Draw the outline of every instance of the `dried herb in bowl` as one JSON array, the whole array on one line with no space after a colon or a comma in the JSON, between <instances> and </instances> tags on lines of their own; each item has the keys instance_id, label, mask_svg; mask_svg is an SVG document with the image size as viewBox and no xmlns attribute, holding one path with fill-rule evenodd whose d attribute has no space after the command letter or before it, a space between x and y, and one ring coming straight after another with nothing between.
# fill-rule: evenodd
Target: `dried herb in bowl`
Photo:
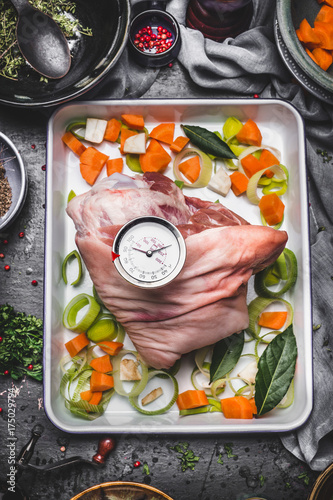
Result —
<instances>
[{"instance_id":1,"label":"dried herb in bowl","mask_svg":"<svg viewBox=\"0 0 333 500\"><path fill-rule=\"evenodd\" d=\"M15 312L12 306L6 304L0 306L0 335L1 339L0 346L0 372L2 375L11 376L12 379L17 380L26 375L27 375L41 382L42 378L43 334L43 324L42 320L22 312Z\"/></svg>"},{"instance_id":2,"label":"dried herb in bowl","mask_svg":"<svg viewBox=\"0 0 333 500\"><path fill-rule=\"evenodd\" d=\"M11 205L12 201L12 190L10 185L8 179L5 174L4 162L0 160L0 218L4 216L8 211Z\"/></svg>"}]
</instances>

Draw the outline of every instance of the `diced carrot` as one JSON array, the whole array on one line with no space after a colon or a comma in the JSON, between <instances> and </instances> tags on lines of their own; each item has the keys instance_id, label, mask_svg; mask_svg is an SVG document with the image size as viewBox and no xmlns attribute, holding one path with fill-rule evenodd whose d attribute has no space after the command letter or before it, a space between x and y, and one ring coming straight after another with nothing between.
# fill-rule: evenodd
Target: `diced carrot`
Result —
<instances>
[{"instance_id":1,"label":"diced carrot","mask_svg":"<svg viewBox=\"0 0 333 500\"><path fill-rule=\"evenodd\" d=\"M274 165L279 165L279 161L275 155L268 150L267 149L263 149L260 156L259 161L262 166L262 168L268 168L268 170L265 173L266 176L270 178L273 177L274 173L273 172L269 170L269 166L270 167Z\"/></svg>"},{"instance_id":2,"label":"diced carrot","mask_svg":"<svg viewBox=\"0 0 333 500\"><path fill-rule=\"evenodd\" d=\"M320 38L320 43L317 47L318 47L329 50L333 50L333 24L319 21L315 21L313 30L316 35Z\"/></svg>"},{"instance_id":3,"label":"diced carrot","mask_svg":"<svg viewBox=\"0 0 333 500\"><path fill-rule=\"evenodd\" d=\"M91 146L86 149L80 157L80 171L82 176L90 185L94 184L102 169L108 159L107 155L99 151L95 147Z\"/></svg>"},{"instance_id":4,"label":"diced carrot","mask_svg":"<svg viewBox=\"0 0 333 500\"><path fill-rule=\"evenodd\" d=\"M202 406L208 405L209 403L205 391L201 390L187 390L187 391L180 393L177 398L176 402L179 410L183 410L195 408Z\"/></svg>"},{"instance_id":5,"label":"diced carrot","mask_svg":"<svg viewBox=\"0 0 333 500\"><path fill-rule=\"evenodd\" d=\"M275 192L262 196L259 202L259 206L260 210L268 225L272 226L279 223L283 220L284 210L285 207L283 203Z\"/></svg>"},{"instance_id":6,"label":"diced carrot","mask_svg":"<svg viewBox=\"0 0 333 500\"><path fill-rule=\"evenodd\" d=\"M145 125L143 116L138 114L122 114L121 116L123 123L124 123L129 127L136 130L141 130L143 129Z\"/></svg>"},{"instance_id":7,"label":"diced carrot","mask_svg":"<svg viewBox=\"0 0 333 500\"><path fill-rule=\"evenodd\" d=\"M318 63L312 52L306 47L305 46L305 50L309 57L317 64L318 64Z\"/></svg>"},{"instance_id":8,"label":"diced carrot","mask_svg":"<svg viewBox=\"0 0 333 500\"><path fill-rule=\"evenodd\" d=\"M321 46L321 42L322 38L318 35L310 25L307 19L303 19L300 24L299 27L298 36L301 41L306 45L308 49L312 50L313 48Z\"/></svg>"},{"instance_id":9,"label":"diced carrot","mask_svg":"<svg viewBox=\"0 0 333 500\"><path fill-rule=\"evenodd\" d=\"M158 125L151 131L149 135L150 137L167 144L171 145L173 141L175 127L175 123L163 123Z\"/></svg>"},{"instance_id":10,"label":"diced carrot","mask_svg":"<svg viewBox=\"0 0 333 500\"><path fill-rule=\"evenodd\" d=\"M85 401L89 401L92 398L93 394L91 390L87 390L80 393L80 395L81 399Z\"/></svg>"},{"instance_id":11,"label":"diced carrot","mask_svg":"<svg viewBox=\"0 0 333 500\"><path fill-rule=\"evenodd\" d=\"M262 136L260 131L256 123L252 119L248 119L247 121L236 135L237 140L241 143L252 145L260 147L262 140Z\"/></svg>"},{"instance_id":12,"label":"diced carrot","mask_svg":"<svg viewBox=\"0 0 333 500\"><path fill-rule=\"evenodd\" d=\"M98 405L102 399L103 393L102 391L96 391L92 393L92 396L90 400L89 399L89 404L94 405Z\"/></svg>"},{"instance_id":13,"label":"diced carrot","mask_svg":"<svg viewBox=\"0 0 333 500\"><path fill-rule=\"evenodd\" d=\"M85 332L82 332L82 333L78 335L66 343L65 342L65 346L67 350L72 358L78 354L82 349L88 345L89 345L89 340L86 336Z\"/></svg>"},{"instance_id":14,"label":"diced carrot","mask_svg":"<svg viewBox=\"0 0 333 500\"><path fill-rule=\"evenodd\" d=\"M258 325L263 327L272 329L273 330L280 330L283 326L284 325L287 318L287 311L265 311L261 313L258 323Z\"/></svg>"},{"instance_id":15,"label":"diced carrot","mask_svg":"<svg viewBox=\"0 0 333 500\"><path fill-rule=\"evenodd\" d=\"M193 183L198 179L200 174L201 168L200 160L198 155L196 155L184 161L179 164L179 169L182 174L192 183Z\"/></svg>"},{"instance_id":16,"label":"diced carrot","mask_svg":"<svg viewBox=\"0 0 333 500\"><path fill-rule=\"evenodd\" d=\"M155 139L150 139L149 143L146 150L147 153L153 153L168 154L167 152L161 144ZM170 158L171 160L171 157Z\"/></svg>"},{"instance_id":17,"label":"diced carrot","mask_svg":"<svg viewBox=\"0 0 333 500\"><path fill-rule=\"evenodd\" d=\"M333 7L333 0L318 0L319 5L320 3L324 3L332 7Z\"/></svg>"},{"instance_id":18,"label":"diced carrot","mask_svg":"<svg viewBox=\"0 0 333 500\"><path fill-rule=\"evenodd\" d=\"M120 121L115 119L116 118L112 118L112 119L108 121L105 132L104 137L104 139L108 141L113 142L117 141L118 138L120 133L121 127L122 125Z\"/></svg>"},{"instance_id":19,"label":"diced carrot","mask_svg":"<svg viewBox=\"0 0 333 500\"><path fill-rule=\"evenodd\" d=\"M113 367L110 358L109 354L107 354L96 358L95 358L90 362L90 366L95 370L102 373L107 373L112 371Z\"/></svg>"},{"instance_id":20,"label":"diced carrot","mask_svg":"<svg viewBox=\"0 0 333 500\"><path fill-rule=\"evenodd\" d=\"M299 28L297 29L296 30L296 34L298 38L301 43L304 43L304 40L303 40L301 32Z\"/></svg>"},{"instance_id":21,"label":"diced carrot","mask_svg":"<svg viewBox=\"0 0 333 500\"><path fill-rule=\"evenodd\" d=\"M252 154L249 154L240 160L245 173L248 178L250 178L257 172L263 169L264 168L258 159Z\"/></svg>"},{"instance_id":22,"label":"diced carrot","mask_svg":"<svg viewBox=\"0 0 333 500\"><path fill-rule=\"evenodd\" d=\"M75 154L79 156L86 150L86 146L77 139L72 132L68 131L62 136L62 140Z\"/></svg>"},{"instance_id":23,"label":"diced carrot","mask_svg":"<svg viewBox=\"0 0 333 500\"><path fill-rule=\"evenodd\" d=\"M317 15L315 19L315 21L324 22L328 22L333 23L333 8L328 5L323 5Z\"/></svg>"},{"instance_id":24,"label":"diced carrot","mask_svg":"<svg viewBox=\"0 0 333 500\"><path fill-rule=\"evenodd\" d=\"M123 343L112 341L103 341L97 344L104 352L108 353L108 355L114 356L120 352L123 347Z\"/></svg>"},{"instance_id":25,"label":"diced carrot","mask_svg":"<svg viewBox=\"0 0 333 500\"><path fill-rule=\"evenodd\" d=\"M184 136L178 136L173 142L170 146L170 150L176 153L178 153L188 144L189 140L190 139Z\"/></svg>"},{"instance_id":26,"label":"diced carrot","mask_svg":"<svg viewBox=\"0 0 333 500\"><path fill-rule=\"evenodd\" d=\"M233 397L221 399L221 406L223 414L226 418L245 419L253 419L253 409L252 405L246 397L242 396L233 396Z\"/></svg>"},{"instance_id":27,"label":"diced carrot","mask_svg":"<svg viewBox=\"0 0 333 500\"><path fill-rule=\"evenodd\" d=\"M231 188L233 192L237 197L245 192L246 192L249 180L248 179L242 172L233 172L230 176L231 184Z\"/></svg>"},{"instance_id":28,"label":"diced carrot","mask_svg":"<svg viewBox=\"0 0 333 500\"><path fill-rule=\"evenodd\" d=\"M325 71L332 65L333 59L332 53L329 51L321 48L317 48L312 51L312 54L315 59L315 61L320 67L322 69Z\"/></svg>"},{"instance_id":29,"label":"diced carrot","mask_svg":"<svg viewBox=\"0 0 333 500\"><path fill-rule=\"evenodd\" d=\"M106 165L107 172L107 176L109 176L116 172L121 173L123 169L123 166L124 162L123 158L114 158L116 159L111 159L107 160Z\"/></svg>"},{"instance_id":30,"label":"diced carrot","mask_svg":"<svg viewBox=\"0 0 333 500\"><path fill-rule=\"evenodd\" d=\"M90 382L90 389L93 393L94 392L104 391L114 387L114 380L112 376L107 374L95 371L93 371L91 375Z\"/></svg>"},{"instance_id":31,"label":"diced carrot","mask_svg":"<svg viewBox=\"0 0 333 500\"><path fill-rule=\"evenodd\" d=\"M120 153L123 154L124 142L125 144L126 139L134 135L138 134L138 132L133 130L128 129L123 127L122 129L121 127L120 138Z\"/></svg>"},{"instance_id":32,"label":"diced carrot","mask_svg":"<svg viewBox=\"0 0 333 500\"><path fill-rule=\"evenodd\" d=\"M158 153L147 153L140 155L139 159L141 168L143 172L158 172L163 173L170 162L171 158L167 158L166 155Z\"/></svg>"},{"instance_id":33,"label":"diced carrot","mask_svg":"<svg viewBox=\"0 0 333 500\"><path fill-rule=\"evenodd\" d=\"M250 400L249 398L249 403L251 404L253 415L256 415L257 413L257 408L256 406L254 397L253 396Z\"/></svg>"}]
</instances>

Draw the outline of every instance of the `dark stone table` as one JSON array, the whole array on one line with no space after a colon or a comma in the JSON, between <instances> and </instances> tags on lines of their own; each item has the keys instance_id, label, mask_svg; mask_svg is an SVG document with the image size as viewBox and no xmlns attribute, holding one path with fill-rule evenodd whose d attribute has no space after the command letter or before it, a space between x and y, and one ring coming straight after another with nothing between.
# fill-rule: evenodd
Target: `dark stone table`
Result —
<instances>
[{"instance_id":1,"label":"dark stone table","mask_svg":"<svg viewBox=\"0 0 333 500\"><path fill-rule=\"evenodd\" d=\"M104 482L119 480L149 484L165 492L175 500L212 500L217 499L244 500L255 495L270 500L305 500L318 475L284 449L277 434L219 435L166 435L148 435L114 435L117 443L103 467L95 468L88 464L68 466L62 469L46 472L25 471L17 477L18 484L25 489L31 500L66 500L93 485ZM44 113L0 106L0 130L12 140L19 150L27 167L29 179L29 188L26 203L19 217L6 233L0 235L0 251L6 255L0 265L0 304L9 303L17 310L43 317L43 296L45 172L42 168L46 161L46 131L47 119ZM15 422L15 450L16 456L29 439L34 428L42 429L43 433L36 445L31 464L40 466L54 463L60 459L78 455L91 459L96 452L99 438L105 436L69 435L54 427L45 415L43 408L43 384L28 378L14 384L16 399ZM169 97L224 97L217 92L213 93L195 86L181 67L177 63L171 68L162 69L155 83L143 97L148 98ZM2 445L0 456L0 480L6 481L9 470L9 449L6 445L8 437L8 389L12 388L12 380L0 375L0 433ZM194 470L183 471L176 452L169 448L184 440L200 459ZM12 267L9 272L4 270L5 263ZM38 286L31 286L31 280L37 280ZM24 239L17 236L22 230L25 234ZM142 464L138 467L133 466L136 461ZM142 466L148 464L149 472ZM7 245L2 244L4 239L8 240Z\"/></svg>"}]
</instances>

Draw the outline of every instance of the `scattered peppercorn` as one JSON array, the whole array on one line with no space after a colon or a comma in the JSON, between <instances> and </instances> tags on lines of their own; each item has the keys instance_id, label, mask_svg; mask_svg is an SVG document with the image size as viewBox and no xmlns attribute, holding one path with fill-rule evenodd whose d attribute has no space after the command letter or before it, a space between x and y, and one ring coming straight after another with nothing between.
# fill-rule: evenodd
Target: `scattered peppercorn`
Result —
<instances>
[{"instance_id":1,"label":"scattered peppercorn","mask_svg":"<svg viewBox=\"0 0 333 500\"><path fill-rule=\"evenodd\" d=\"M3 242L4 245L8 244L8 240L4 239Z\"/></svg>"},{"instance_id":2,"label":"scattered peppercorn","mask_svg":"<svg viewBox=\"0 0 333 500\"><path fill-rule=\"evenodd\" d=\"M2 253L0 253L0 258L3 259L5 258L5 255Z\"/></svg>"},{"instance_id":3,"label":"scattered peppercorn","mask_svg":"<svg viewBox=\"0 0 333 500\"><path fill-rule=\"evenodd\" d=\"M25 235L25 234L23 231L19 233L19 238L23 238Z\"/></svg>"},{"instance_id":4,"label":"scattered peppercorn","mask_svg":"<svg viewBox=\"0 0 333 500\"><path fill-rule=\"evenodd\" d=\"M259 98L259 95L258 94L254 94L253 97L254 98Z\"/></svg>"},{"instance_id":5,"label":"scattered peppercorn","mask_svg":"<svg viewBox=\"0 0 333 500\"><path fill-rule=\"evenodd\" d=\"M5 265L4 268L5 271L9 271L10 269L10 265Z\"/></svg>"},{"instance_id":6,"label":"scattered peppercorn","mask_svg":"<svg viewBox=\"0 0 333 500\"><path fill-rule=\"evenodd\" d=\"M29 364L27 368L30 372L31 371L33 370L33 365L31 364Z\"/></svg>"},{"instance_id":7,"label":"scattered peppercorn","mask_svg":"<svg viewBox=\"0 0 333 500\"><path fill-rule=\"evenodd\" d=\"M7 376L9 373L10 372L6 369L5 371L4 369L3 375Z\"/></svg>"},{"instance_id":8,"label":"scattered peppercorn","mask_svg":"<svg viewBox=\"0 0 333 500\"><path fill-rule=\"evenodd\" d=\"M46 171L46 165L44 165L40 168L44 171Z\"/></svg>"},{"instance_id":9,"label":"scattered peppercorn","mask_svg":"<svg viewBox=\"0 0 333 500\"><path fill-rule=\"evenodd\" d=\"M172 33L165 28L159 26L155 28L148 25L141 29L135 34L133 42L136 47L141 51L155 54L164 52L172 46L174 42L174 38Z\"/></svg>"},{"instance_id":10,"label":"scattered peppercorn","mask_svg":"<svg viewBox=\"0 0 333 500\"><path fill-rule=\"evenodd\" d=\"M135 461L133 465L134 465L135 468L137 468L141 466L141 462L139 461Z\"/></svg>"},{"instance_id":11,"label":"scattered peppercorn","mask_svg":"<svg viewBox=\"0 0 333 500\"><path fill-rule=\"evenodd\" d=\"M37 286L38 284L37 280L32 280L31 283L32 286Z\"/></svg>"},{"instance_id":12,"label":"scattered peppercorn","mask_svg":"<svg viewBox=\"0 0 333 500\"><path fill-rule=\"evenodd\" d=\"M329 155L327 151L325 150L317 149L316 152L318 155L322 157L323 163L327 163L331 161L332 159L332 155Z\"/></svg>"}]
</instances>

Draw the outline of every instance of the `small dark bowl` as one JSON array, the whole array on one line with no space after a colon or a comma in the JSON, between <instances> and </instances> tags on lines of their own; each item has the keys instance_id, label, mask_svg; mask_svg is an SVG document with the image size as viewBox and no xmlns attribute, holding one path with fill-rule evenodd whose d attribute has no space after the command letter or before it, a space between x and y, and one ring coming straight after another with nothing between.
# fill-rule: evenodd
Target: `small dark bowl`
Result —
<instances>
[{"instance_id":1,"label":"small dark bowl","mask_svg":"<svg viewBox=\"0 0 333 500\"><path fill-rule=\"evenodd\" d=\"M34 71L27 65L21 69L17 81L0 76L0 103L16 106L27 107L46 107L66 102L79 96L91 89L104 78L117 61L126 46L130 19L130 0L99 0L92 5L90 0L75 0L76 10L73 16L84 26L92 29L93 36L79 36L72 44L71 52L72 58L71 68L63 78L40 83L40 75Z\"/></svg>"},{"instance_id":2,"label":"small dark bowl","mask_svg":"<svg viewBox=\"0 0 333 500\"><path fill-rule=\"evenodd\" d=\"M148 9L135 16L131 23L129 35L129 47L132 55L136 62L142 66L146 67L155 68L161 67L166 65L173 61L179 54L181 44L180 31L178 23L174 17L168 12L158 9ZM168 49L161 53L145 52L142 51L134 44L135 36L140 30L148 25L153 28L157 28L157 26L161 26L169 31L172 35L173 44Z\"/></svg>"}]
</instances>

